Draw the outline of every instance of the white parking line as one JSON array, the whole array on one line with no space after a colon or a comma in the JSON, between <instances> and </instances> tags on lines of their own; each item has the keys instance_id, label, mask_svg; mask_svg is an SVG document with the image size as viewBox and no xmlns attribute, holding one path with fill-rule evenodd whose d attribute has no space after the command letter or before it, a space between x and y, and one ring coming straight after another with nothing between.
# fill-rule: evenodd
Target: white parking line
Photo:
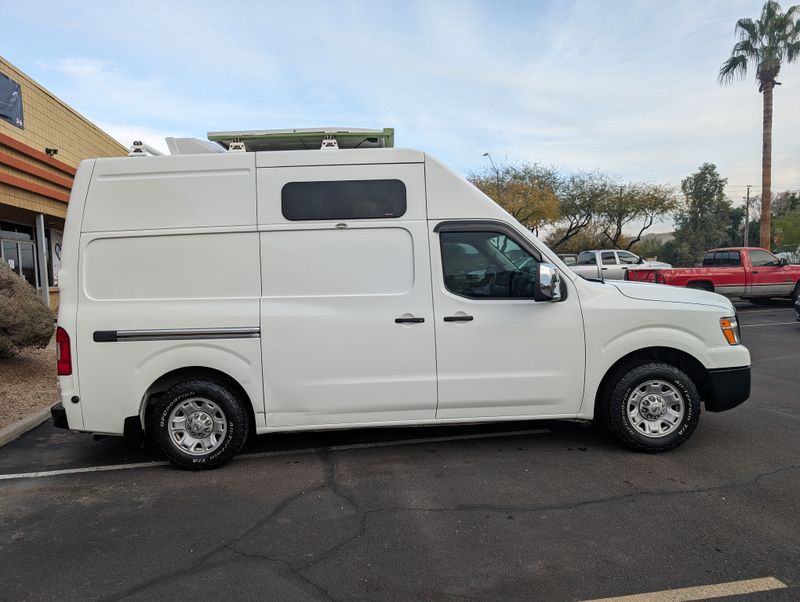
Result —
<instances>
[{"instance_id":1,"label":"white parking line","mask_svg":"<svg viewBox=\"0 0 800 602\"><path fill-rule=\"evenodd\" d=\"M154 461L150 462L134 463L125 464L88 467L23 473L16 473L0 475L0 480L5 480L29 478L36 478L93 472L100 472L120 470L140 468L166 465L170 463L164 461Z\"/></svg>"},{"instance_id":2,"label":"white parking line","mask_svg":"<svg viewBox=\"0 0 800 602\"><path fill-rule=\"evenodd\" d=\"M336 451L390 447L395 447L419 444L448 442L475 439L488 439L550 433L549 429L542 428L498 433L478 433L440 437L416 438L382 442L350 444L326 447L279 450L239 455L233 460L243 460L285 456L301 455L317 453L321 450ZM50 477L55 476L131 469L164 466L170 463L166 461L153 461L147 462L111 465L21 473L0 474L0 481L8 480Z\"/></svg>"},{"instance_id":3,"label":"white parking line","mask_svg":"<svg viewBox=\"0 0 800 602\"><path fill-rule=\"evenodd\" d=\"M679 602L710 599L787 588L788 586L774 577L761 578L686 588L660 591L633 595L592 600L586 602Z\"/></svg>"},{"instance_id":4,"label":"white parking line","mask_svg":"<svg viewBox=\"0 0 800 602\"><path fill-rule=\"evenodd\" d=\"M740 327L745 328L749 327L762 326L774 326L781 325L798 324L798 321L793 321L789 322L769 323L744 324L741 324Z\"/></svg>"}]
</instances>

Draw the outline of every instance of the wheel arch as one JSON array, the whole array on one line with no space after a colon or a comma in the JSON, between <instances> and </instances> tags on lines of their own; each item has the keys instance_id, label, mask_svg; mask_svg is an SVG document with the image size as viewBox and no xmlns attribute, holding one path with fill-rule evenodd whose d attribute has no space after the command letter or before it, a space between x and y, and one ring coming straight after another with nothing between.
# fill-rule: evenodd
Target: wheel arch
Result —
<instances>
[{"instance_id":1,"label":"wheel arch","mask_svg":"<svg viewBox=\"0 0 800 602\"><path fill-rule=\"evenodd\" d=\"M686 352L675 348L654 346L635 350L623 356L608 368L600 382L595 394L594 407L594 417L599 416L599 406L616 372L627 366L631 366L649 361L657 361L673 365L686 373L698 389L702 402L713 398L713 389L708 370L698 359Z\"/></svg>"},{"instance_id":2,"label":"wheel arch","mask_svg":"<svg viewBox=\"0 0 800 602\"><path fill-rule=\"evenodd\" d=\"M150 385L143 395L139 415L139 423L142 429L146 429L150 412L159 395L165 392L175 385L188 380L202 378L212 380L229 388L242 401L250 423L250 431L254 433L256 427L253 400L238 380L223 371L205 366L188 366L171 370L158 378Z\"/></svg>"}]
</instances>

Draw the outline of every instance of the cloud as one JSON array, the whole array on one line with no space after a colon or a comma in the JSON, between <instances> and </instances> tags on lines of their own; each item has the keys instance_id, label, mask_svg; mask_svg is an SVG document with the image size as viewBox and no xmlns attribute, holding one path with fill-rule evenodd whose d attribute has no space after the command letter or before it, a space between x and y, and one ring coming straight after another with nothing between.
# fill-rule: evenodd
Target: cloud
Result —
<instances>
[{"instance_id":1,"label":"cloud","mask_svg":"<svg viewBox=\"0 0 800 602\"><path fill-rule=\"evenodd\" d=\"M206 131L332 125L396 128L398 144L428 150L464 174L483 165L482 154L561 165L564 169L600 169L623 178L677 184L705 161L714 162L731 183L730 196L741 197L739 184L760 184L761 98L751 80L722 88L716 81L717 70L734 43L733 26L737 18L755 14L759 8L749 0L595 2L591 1L516 3L461 1L387 3L361 1L284 3L141 2L112 7L100 2L19 5L6 19L8 43L21 67L38 62L37 78L81 112L125 141L153 137L167 135L205 136ZM774 185L799 187L800 115L800 68L787 67L775 95Z\"/></svg>"}]
</instances>

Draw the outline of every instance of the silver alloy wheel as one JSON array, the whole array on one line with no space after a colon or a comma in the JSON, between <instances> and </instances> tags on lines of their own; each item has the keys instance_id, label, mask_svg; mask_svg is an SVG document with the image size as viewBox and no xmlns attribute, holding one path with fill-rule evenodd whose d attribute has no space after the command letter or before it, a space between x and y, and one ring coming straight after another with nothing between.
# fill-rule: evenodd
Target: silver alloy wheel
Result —
<instances>
[{"instance_id":1,"label":"silver alloy wheel","mask_svg":"<svg viewBox=\"0 0 800 602\"><path fill-rule=\"evenodd\" d=\"M671 383L661 380L650 380L640 384L633 389L626 402L627 417L631 425L638 433L651 438L662 437L671 433L682 423L686 410L686 404L682 393Z\"/></svg>"},{"instance_id":2,"label":"silver alloy wheel","mask_svg":"<svg viewBox=\"0 0 800 602\"><path fill-rule=\"evenodd\" d=\"M171 411L168 422L168 430L171 441L176 448L185 453L195 456L205 455L219 447L224 439L228 429L227 418L218 405L210 400L200 397L194 397L179 402Z\"/></svg>"}]
</instances>

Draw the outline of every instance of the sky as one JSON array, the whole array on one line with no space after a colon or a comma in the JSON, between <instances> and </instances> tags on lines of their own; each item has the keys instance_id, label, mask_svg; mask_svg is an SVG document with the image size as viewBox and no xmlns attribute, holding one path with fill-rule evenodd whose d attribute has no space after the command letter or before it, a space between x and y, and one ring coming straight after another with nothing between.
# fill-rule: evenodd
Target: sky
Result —
<instances>
[{"instance_id":1,"label":"sky","mask_svg":"<svg viewBox=\"0 0 800 602\"><path fill-rule=\"evenodd\" d=\"M716 74L735 43L734 26L738 17L758 17L762 2L749 0L474 1L470 0L279 2L179 2L49 2L0 0L3 18L0 54L127 146L136 138L166 151L164 136L204 136L210 131L338 126L396 129L396 146L428 151L464 175L488 167L487 151L496 162L537 162L569 170L599 170L622 179L675 185L705 162L713 162L728 181L727 195L739 204L748 183L760 190L762 100L752 75L729 86L719 86ZM773 192L800 187L800 63L783 67L775 93L773 147Z\"/></svg>"}]
</instances>

